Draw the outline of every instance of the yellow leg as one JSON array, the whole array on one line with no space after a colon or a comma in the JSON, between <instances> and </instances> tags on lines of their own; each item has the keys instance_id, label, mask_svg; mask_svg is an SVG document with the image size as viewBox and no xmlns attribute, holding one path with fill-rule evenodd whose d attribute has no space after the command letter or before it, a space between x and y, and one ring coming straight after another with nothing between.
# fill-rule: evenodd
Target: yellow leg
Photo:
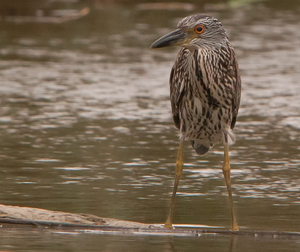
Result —
<instances>
[{"instance_id":1,"label":"yellow leg","mask_svg":"<svg viewBox=\"0 0 300 252\"><path fill-rule=\"evenodd\" d=\"M229 143L225 143L224 146L224 157L223 168L223 172L227 188L229 199L230 208L232 224L232 230L234 231L238 231L239 229L238 224L237 226L236 216L234 211L232 193L231 187L230 170L229 149L228 144Z\"/></svg>"},{"instance_id":2,"label":"yellow leg","mask_svg":"<svg viewBox=\"0 0 300 252\"><path fill-rule=\"evenodd\" d=\"M174 208L175 198L179 182L182 173L183 167L182 148L183 143L180 140L179 148L178 150L176 163L175 180L174 185L173 192L171 200L171 203L168 216L166 221L165 223L165 227L168 228L172 228L172 217Z\"/></svg>"}]
</instances>

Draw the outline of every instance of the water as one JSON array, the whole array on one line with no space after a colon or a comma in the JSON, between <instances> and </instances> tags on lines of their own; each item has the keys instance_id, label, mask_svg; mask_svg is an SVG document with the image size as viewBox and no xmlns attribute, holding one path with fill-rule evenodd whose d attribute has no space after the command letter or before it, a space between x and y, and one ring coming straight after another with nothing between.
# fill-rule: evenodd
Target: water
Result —
<instances>
[{"instance_id":1,"label":"water","mask_svg":"<svg viewBox=\"0 0 300 252\"><path fill-rule=\"evenodd\" d=\"M299 169L300 165L300 85L299 15L300 7L299 1L291 1L284 6L277 6L272 0L237 7L221 4L195 4L192 10L146 10L142 5L91 5L91 12L83 18L59 24L0 22L0 143L1 203L81 213L148 223L160 223L165 222L173 184L174 165L178 143L178 133L173 124L170 111L168 77L178 49L148 50L149 45L160 36L173 29L179 19L192 13L201 12L209 13L222 21L236 50L240 65L243 85L241 109L236 127L237 143L231 147L232 181L239 226L248 230L299 231L300 185ZM1 250L70 251L127 251L165 251L196 250L200 247L208 251L257 251L263 248L272 251L295 251L300 248L299 240L287 240L270 238L240 237L233 238L225 236L177 237L118 236L62 232L25 228L1 229ZM219 145L213 148L208 155L202 158L196 155L187 142L184 146L185 169L180 183L174 218L175 223L200 224L230 228L230 220L226 191L221 170L223 148ZM74 4L71 8L87 7Z\"/></svg>"},{"instance_id":2,"label":"water","mask_svg":"<svg viewBox=\"0 0 300 252\"><path fill-rule=\"evenodd\" d=\"M204 236L196 237L169 237L147 236L124 236L104 235L67 233L62 232L36 231L30 231L25 229L20 235L16 230L12 231L6 231L2 238L6 240L6 244L2 242L2 248L11 251L25 251L24 247L31 251L135 251L164 251L168 252L179 251L199 251L200 249L206 251L261 251L262 247L271 251L282 251L282 247L286 251L298 251L299 245L296 240L290 239L276 240L264 237L265 238L233 237ZM22 239L22 245L20 245L20 239ZM25 237L24 231L27 232Z\"/></svg>"}]
</instances>

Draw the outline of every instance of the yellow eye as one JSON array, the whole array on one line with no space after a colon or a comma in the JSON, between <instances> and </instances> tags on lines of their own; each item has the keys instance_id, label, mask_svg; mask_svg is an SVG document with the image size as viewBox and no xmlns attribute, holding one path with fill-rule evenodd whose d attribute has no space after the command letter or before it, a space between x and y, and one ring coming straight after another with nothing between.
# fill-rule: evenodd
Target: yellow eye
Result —
<instances>
[{"instance_id":1,"label":"yellow eye","mask_svg":"<svg viewBox=\"0 0 300 252\"><path fill-rule=\"evenodd\" d=\"M201 24L196 26L195 25L194 31L198 34L200 34L204 32L205 28L205 26Z\"/></svg>"}]
</instances>

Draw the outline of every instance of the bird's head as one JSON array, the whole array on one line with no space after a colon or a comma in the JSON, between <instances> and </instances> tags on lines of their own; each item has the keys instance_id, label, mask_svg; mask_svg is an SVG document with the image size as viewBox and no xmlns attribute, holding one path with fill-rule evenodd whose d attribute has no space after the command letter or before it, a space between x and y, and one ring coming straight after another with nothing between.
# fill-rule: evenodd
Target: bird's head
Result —
<instances>
[{"instance_id":1,"label":"bird's head","mask_svg":"<svg viewBox=\"0 0 300 252\"><path fill-rule=\"evenodd\" d=\"M216 19L210 16L206 15L198 14L186 17L179 22L176 30L165 35L154 42L149 48L160 48L170 46L181 46L186 48L193 49L200 48L205 46L212 47L220 45L227 41L227 36L225 31L221 23Z\"/></svg>"}]
</instances>

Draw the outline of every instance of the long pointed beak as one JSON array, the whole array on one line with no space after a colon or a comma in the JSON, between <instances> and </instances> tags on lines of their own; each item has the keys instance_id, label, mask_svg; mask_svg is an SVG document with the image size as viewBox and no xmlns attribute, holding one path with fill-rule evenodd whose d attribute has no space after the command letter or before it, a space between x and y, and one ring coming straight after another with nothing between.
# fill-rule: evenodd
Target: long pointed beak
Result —
<instances>
[{"instance_id":1,"label":"long pointed beak","mask_svg":"<svg viewBox=\"0 0 300 252\"><path fill-rule=\"evenodd\" d=\"M188 34L182 29L178 29L165 35L154 42L150 47L151 48L159 48L171 46L182 45L187 41Z\"/></svg>"}]
</instances>

